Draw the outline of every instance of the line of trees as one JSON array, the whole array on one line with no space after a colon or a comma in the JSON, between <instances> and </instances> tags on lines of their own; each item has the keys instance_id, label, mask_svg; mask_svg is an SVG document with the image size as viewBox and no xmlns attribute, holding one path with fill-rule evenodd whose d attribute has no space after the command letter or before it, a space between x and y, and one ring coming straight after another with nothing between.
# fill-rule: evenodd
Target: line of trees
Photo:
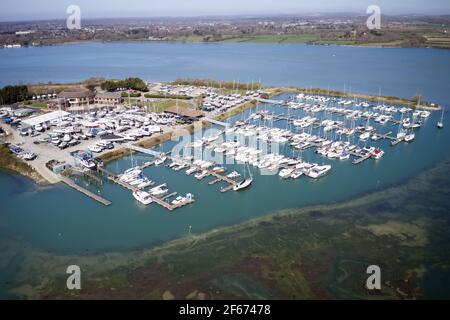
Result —
<instances>
[{"instance_id":1,"label":"line of trees","mask_svg":"<svg viewBox=\"0 0 450 320\"><path fill-rule=\"evenodd\" d=\"M28 87L24 85L18 85L14 86L9 86L3 87L0 91L0 103L3 104L10 104L22 101L27 99L28 97Z\"/></svg>"},{"instance_id":2,"label":"line of trees","mask_svg":"<svg viewBox=\"0 0 450 320\"><path fill-rule=\"evenodd\" d=\"M113 92L118 90L120 88L130 89L144 92L148 92L148 88L146 84L142 79L138 78L126 78L128 79L120 80L109 80L105 81L101 84L101 88L109 92Z\"/></svg>"}]
</instances>

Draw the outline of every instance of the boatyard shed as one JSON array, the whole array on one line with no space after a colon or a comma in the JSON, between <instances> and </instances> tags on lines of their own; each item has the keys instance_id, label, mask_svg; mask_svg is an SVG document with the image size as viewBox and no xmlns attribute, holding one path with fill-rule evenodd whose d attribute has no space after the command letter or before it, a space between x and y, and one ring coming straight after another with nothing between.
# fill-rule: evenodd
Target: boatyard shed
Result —
<instances>
[{"instance_id":1,"label":"boatyard shed","mask_svg":"<svg viewBox=\"0 0 450 320\"><path fill-rule=\"evenodd\" d=\"M45 124L49 124L52 121L70 115L70 113L63 111L55 111L53 112L47 113L39 116L33 117L27 119L22 121L22 127L26 128L27 127L33 127L39 125Z\"/></svg>"},{"instance_id":2,"label":"boatyard shed","mask_svg":"<svg viewBox=\"0 0 450 320\"><path fill-rule=\"evenodd\" d=\"M171 114L179 116L188 119L193 120L197 120L203 117L204 116L203 112L185 107L180 107L174 106L165 110L165 112Z\"/></svg>"}]
</instances>

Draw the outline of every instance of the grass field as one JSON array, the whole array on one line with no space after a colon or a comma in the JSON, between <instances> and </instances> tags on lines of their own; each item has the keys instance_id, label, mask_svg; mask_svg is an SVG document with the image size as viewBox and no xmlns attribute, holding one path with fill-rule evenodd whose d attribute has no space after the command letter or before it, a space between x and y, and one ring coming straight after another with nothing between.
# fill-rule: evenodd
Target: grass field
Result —
<instances>
[{"instance_id":1,"label":"grass field","mask_svg":"<svg viewBox=\"0 0 450 320\"><path fill-rule=\"evenodd\" d=\"M258 43L267 44L271 43L290 44L298 44L309 43L317 39L315 35L311 34L301 34L297 35L259 35L255 36L234 38L229 39L222 41L225 43Z\"/></svg>"},{"instance_id":2,"label":"grass field","mask_svg":"<svg viewBox=\"0 0 450 320\"><path fill-rule=\"evenodd\" d=\"M46 109L48 106L49 105L45 102L33 102L29 101L29 104L25 104L28 106L32 108L42 109Z\"/></svg>"},{"instance_id":3,"label":"grass field","mask_svg":"<svg viewBox=\"0 0 450 320\"><path fill-rule=\"evenodd\" d=\"M189 102L180 100L170 99L164 99L153 102L149 102L141 103L145 106L148 107L148 111L160 112L164 112L166 109L177 105L180 107L188 107L192 105Z\"/></svg>"}]
</instances>

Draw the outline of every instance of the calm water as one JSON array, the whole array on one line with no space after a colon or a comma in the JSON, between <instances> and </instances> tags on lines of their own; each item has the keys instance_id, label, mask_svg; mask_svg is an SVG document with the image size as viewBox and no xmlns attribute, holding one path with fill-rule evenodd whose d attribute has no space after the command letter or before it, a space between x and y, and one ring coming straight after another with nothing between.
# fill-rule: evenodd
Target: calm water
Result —
<instances>
[{"instance_id":1,"label":"calm water","mask_svg":"<svg viewBox=\"0 0 450 320\"><path fill-rule=\"evenodd\" d=\"M261 176L254 170L254 184L246 192L221 194L218 190L220 185L208 186L209 179L199 182L193 177L164 168L149 168L144 173L158 183L167 182L171 190L180 194L193 193L197 201L192 205L170 213L156 205L143 207L134 200L129 191L108 183L101 186L85 186L113 201L113 206L105 207L64 186L39 188L29 180L0 171L0 243L13 239L19 239L45 250L64 253L94 253L150 246L187 235L190 225L193 233L199 233L223 226L234 224L281 209L340 201L405 181L419 172L434 165L449 156L450 124L446 115L444 130L437 130L435 124L441 113L434 113L417 133L415 142L391 147L385 142L377 143L387 152L381 161L368 161L357 167L349 162L331 161L315 155L312 150L303 153L303 158L309 162L332 163L332 173L316 182L304 177L295 181L283 181L277 176ZM88 44L0 51L0 84L43 81L64 82L84 79L91 76L120 77L136 75L152 81L166 81L181 77L208 77L216 79L233 79L245 82L261 78L264 84L303 86L344 89L352 86L352 91L377 93L381 86L383 94L409 97L421 92L428 99L446 105L450 100L450 51L419 49L371 49L317 46L152 44ZM11 259L0 254L0 282L8 280L20 264L20 258ZM148 156L138 155L112 163L107 168L119 173L133 164L149 160ZM286 113L286 110L270 106L259 106L275 113ZM161 148L167 152L176 142L169 142ZM397 131L394 127L386 126L380 132ZM288 147L280 151L296 157ZM241 166L229 166L229 170L242 170ZM277 121L276 126L286 127L286 123ZM231 121L241 119L241 114ZM303 111L295 111L300 116Z\"/></svg>"},{"instance_id":2,"label":"calm water","mask_svg":"<svg viewBox=\"0 0 450 320\"><path fill-rule=\"evenodd\" d=\"M200 182L192 176L187 176L184 171L176 172L164 167L154 167L146 169L145 174L158 184L167 182L170 189L180 194L193 193L197 200L194 204L171 213L156 205L144 207L136 202L130 192L114 184L90 185L85 181L78 181L83 185L113 201L113 206L105 207L68 188L62 186L39 189L32 183L16 176L1 174L0 200L2 207L0 237L16 236L25 239L37 246L51 251L66 252L94 252L125 249L151 245L186 235L190 225L193 233L201 233L221 226L234 224L281 209L336 202L401 182L450 155L448 144L450 133L447 129L437 130L435 126L439 114L433 114L419 131L413 143L390 147L387 142L376 143L387 151L382 160L376 162L371 160L357 166L348 161L329 160L315 154L312 149L302 153L303 159L310 162L329 163L333 166L331 174L316 181L306 178L284 181L276 175L260 175L257 169L253 170L255 181L249 190L237 193L229 192L224 194L219 192L220 185L208 186L210 178ZM135 155L107 165L109 170L118 173L134 165L148 161L151 157L144 155ZM272 112L286 114L286 110L270 106L260 106ZM292 157L300 156L287 146L279 150ZM168 152L176 142L168 142L161 149ZM242 165L230 165L229 170L243 171ZM397 131L393 126L385 126L380 132ZM286 127L286 123L282 121L275 123L279 127ZM239 114L232 121L243 117ZM295 111L299 116L304 111Z\"/></svg>"},{"instance_id":3,"label":"calm water","mask_svg":"<svg viewBox=\"0 0 450 320\"><path fill-rule=\"evenodd\" d=\"M81 81L92 76L99 76L109 78L122 78L128 76L139 76L148 81L169 81L179 78L206 78L247 82L260 80L267 85L275 85L331 88L355 92L378 94L380 87L384 95L411 97L423 92L425 97L440 103L448 103L450 88L450 51L429 49L384 49L329 46L229 44L182 44L160 43L117 43L97 44L70 45L0 50L0 86L14 83L59 82Z\"/></svg>"}]
</instances>

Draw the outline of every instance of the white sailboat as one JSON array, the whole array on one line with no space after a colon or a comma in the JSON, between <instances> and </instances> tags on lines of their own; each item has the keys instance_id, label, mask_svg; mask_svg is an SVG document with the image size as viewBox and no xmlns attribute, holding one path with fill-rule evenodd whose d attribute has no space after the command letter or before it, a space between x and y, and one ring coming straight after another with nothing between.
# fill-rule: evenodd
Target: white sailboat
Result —
<instances>
[{"instance_id":1,"label":"white sailboat","mask_svg":"<svg viewBox=\"0 0 450 320\"><path fill-rule=\"evenodd\" d=\"M233 190L235 191L239 191L249 187L252 184L253 180L251 172L249 168L248 169L250 177L248 178L243 178L245 179L239 182L235 185L233 186ZM244 173L245 175L245 170Z\"/></svg>"}]
</instances>

